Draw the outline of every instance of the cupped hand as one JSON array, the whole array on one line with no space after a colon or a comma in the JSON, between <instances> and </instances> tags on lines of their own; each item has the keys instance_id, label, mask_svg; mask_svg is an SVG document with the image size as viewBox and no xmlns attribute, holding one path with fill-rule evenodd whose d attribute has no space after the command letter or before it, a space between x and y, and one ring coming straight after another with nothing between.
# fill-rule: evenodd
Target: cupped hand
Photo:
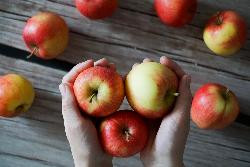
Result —
<instances>
[{"instance_id":1,"label":"cupped hand","mask_svg":"<svg viewBox=\"0 0 250 167\"><path fill-rule=\"evenodd\" d=\"M98 140L97 130L93 122L87 116L83 116L80 111L77 104L73 91L73 85L75 80L79 73L88 68L95 66L102 66L110 68L116 71L114 64L110 63L105 59L102 59L94 63L94 60L89 60L82 63L77 64L71 71L64 76L62 82L59 87L62 97L62 114L63 116L66 135L70 145L74 161L76 167L99 167L103 166L108 167L112 166L112 157L103 152Z\"/></svg>"},{"instance_id":2,"label":"cupped hand","mask_svg":"<svg viewBox=\"0 0 250 167\"><path fill-rule=\"evenodd\" d=\"M178 96L174 107L172 111L168 114L159 122L159 120L149 121L151 130L149 140L144 150L140 153L140 157L145 167L179 167L183 166L183 155L187 138L189 132L190 120L190 109L191 105L192 95L190 91L190 87L191 77L184 72L178 64L171 60L165 57L161 57L160 63L170 68L175 72L179 79L179 86L178 90L179 96ZM144 59L144 62L152 61L149 59Z\"/></svg>"}]
</instances>

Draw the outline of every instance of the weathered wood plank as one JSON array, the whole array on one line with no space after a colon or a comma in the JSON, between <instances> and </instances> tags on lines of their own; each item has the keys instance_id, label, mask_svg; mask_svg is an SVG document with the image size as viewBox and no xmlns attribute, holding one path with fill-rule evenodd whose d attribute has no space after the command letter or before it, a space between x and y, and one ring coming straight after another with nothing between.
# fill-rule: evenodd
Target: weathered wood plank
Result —
<instances>
[{"instance_id":1,"label":"weathered wood plank","mask_svg":"<svg viewBox=\"0 0 250 167\"><path fill-rule=\"evenodd\" d=\"M144 57L150 57L155 60L159 59L159 55L165 55L165 53L159 54L153 51L151 52L145 52L141 50L129 46L118 44L113 44L112 42L102 41L98 39L91 39L90 37L79 35L80 34L71 33L71 41L70 46L66 52L60 59L76 63L91 58L98 59L104 56L106 57L117 65L119 71L123 74L127 73L130 69L133 63L138 62ZM227 86L233 90L240 99L241 108L241 112L250 115L250 111L248 109L250 106L250 101L248 93L249 92L245 90L250 90L250 79L244 75L244 76L239 75L232 72L225 71L224 69L212 69L198 63L191 63L187 61L182 57L181 58L173 56L171 54L167 54L179 63L187 72L191 74L193 79L192 89L193 93L201 84L208 82L218 82L223 84ZM1 35L2 32L6 32L6 29L2 29L0 32L0 39L7 40L7 43L11 43L11 45L20 47L21 48L25 47L23 42L18 42L20 41L19 36L15 35L14 34L15 40L13 40L4 34ZM16 31L16 27L23 23L22 22L14 21L11 27L14 29L11 34ZM248 65L247 69L243 70L244 74L248 75L250 70ZM2 21L5 20L4 25L8 25L10 20L4 18ZM236 69L239 67L234 68L232 64L229 69ZM230 61L232 59L224 59ZM78 48L82 48L82 51ZM105 53L107 50L108 54Z\"/></svg>"},{"instance_id":2,"label":"weathered wood plank","mask_svg":"<svg viewBox=\"0 0 250 167\"><path fill-rule=\"evenodd\" d=\"M36 100L30 111L17 118L11 119L0 119L0 156L1 166L6 167L12 167L17 166L24 167L38 167L55 166L64 167L73 166L73 163L68 143L65 137L63 122L61 114L61 102L59 93L57 87L61 79L65 72L25 61L11 58L0 55L0 75L9 72L13 72L22 74L30 79L36 87ZM249 127L236 123L222 131L205 131L197 129L192 123L184 158L186 167L211 166L237 166L246 167L250 165L250 140ZM142 167L138 155L127 159L115 159L114 163L116 167L133 166L138 167ZM126 101L121 108L128 108Z\"/></svg>"},{"instance_id":3,"label":"weathered wood plank","mask_svg":"<svg viewBox=\"0 0 250 167\"><path fill-rule=\"evenodd\" d=\"M1 0L0 5L0 43L22 49L26 49L20 35L26 19L38 11L50 10L59 13L65 18L71 29L69 48L59 59L75 63L91 58L98 59L104 56L117 64L120 72L125 74L134 62L138 62L147 56L156 60L162 55L167 55L177 61L187 71L193 76L192 91L202 84L209 81L220 82L226 85L236 93L240 100L241 112L249 114L250 101L247 91L250 87L249 59L250 47L249 33L247 43L241 51L234 57L226 59L212 55L202 41L202 28L205 21L208 17L219 9L228 8L238 10L248 21L250 17L250 3L246 0L233 0L224 4L222 0L212 1L207 0L201 1L194 22L181 29L168 28L161 24L156 16L152 7L152 0L132 1L120 1L120 7L112 18L101 21L90 21L82 17L75 9L71 0L43 0L39 1L31 0L27 1L23 0ZM16 119L20 122L14 124L12 120L0 120L0 128L1 134L9 134L0 136L0 160L6 167L13 166L73 166L72 160L64 133L60 111L60 98L57 87L64 72L26 62L19 60L15 60L1 56L0 69L0 74L10 71L21 73L29 77L36 86L37 98L31 112ZM186 166L250 166L250 145L249 128L236 123L223 131L203 131L198 129L192 124L184 159ZM127 159L118 159L114 161L115 166L141 166L138 156ZM8 129L2 133L2 125ZM121 108L128 108L127 102ZM2 148L10 143L15 145ZM49 157L49 152L56 154ZM24 128L24 134L19 128ZM30 138L33 140L31 145Z\"/></svg>"},{"instance_id":4,"label":"weathered wood plank","mask_svg":"<svg viewBox=\"0 0 250 167\"><path fill-rule=\"evenodd\" d=\"M140 13L139 5L144 5L143 1L130 10L129 7L134 6L134 3L125 2L121 2L121 6L114 16L103 21L91 21L84 18L76 11L71 0L65 2L61 0L45 1L47 0L37 1L33 0L29 1L23 1L11 0L12 3L6 0L0 1L0 7L4 16L1 20L2 24L0 26L3 31L1 35L6 37L0 42L23 49L25 48L21 37L21 32L24 25L24 21L30 16L34 14L38 11L50 10L61 14L66 20L70 27L73 34L78 33L71 38L72 41L67 51L60 59L64 59L73 62L79 62L83 57L99 57L105 55L117 62L121 60L132 62L140 59L146 56L151 57L156 57L167 54L179 61L184 61L191 64L199 64L205 68L224 71L226 76L228 73L240 77L245 78L249 80L250 76L249 71L249 52L250 44L249 39L243 49L234 57L227 59L213 55L206 47L201 39L204 23L210 15L219 9L224 8L233 8L237 1L235 0L223 7L221 0L213 6L211 2L207 1L201 1L199 7L196 18L193 23L181 29L176 29L167 27L161 24L153 11L151 2L145 2L146 7L141 9L146 10ZM246 12L250 5L249 1L245 0L240 4L240 9L236 9L249 20L250 17ZM22 20L19 12L23 9L29 9L21 12ZM74 44L74 40L78 40L78 44ZM16 16L20 21L16 21ZM104 48L103 43L107 44ZM137 11L135 8L139 8Z\"/></svg>"},{"instance_id":5,"label":"weathered wood plank","mask_svg":"<svg viewBox=\"0 0 250 167\"><path fill-rule=\"evenodd\" d=\"M128 71L134 62L138 62L145 57L149 57L156 60L163 55L167 55L180 63L185 70L192 74L193 78L193 91L199 86L206 82L219 82L224 84L233 90L240 99L241 107L241 112L245 113L250 115L249 109L250 105L248 95L250 76L249 68L250 62L249 55L249 40L242 51L234 57L226 59L217 56L211 55L201 40L201 23L203 24L207 17L219 9L223 8L219 0L213 8L211 3L207 1L201 2L194 22L182 29L175 29L166 27L160 23L153 13L153 9L149 7L151 3L145 3L146 7L141 9L132 8L136 11L124 10L129 7L142 5L138 2L125 3L121 2L121 7L112 18L96 22L85 19L75 10L71 0L65 1L59 0L55 1L18 1L14 0L8 1L4 0L0 2L1 15L0 28L0 42L12 46L22 49L25 48L21 35L25 20L30 16L41 10L50 10L62 14L71 28L70 45L66 51L59 59L61 59L75 63L91 58L98 59L104 56L117 64L119 70L124 74ZM247 18L250 18L247 10L250 6L248 1L244 0L244 5L240 5L239 11ZM233 8L237 1L230 1L228 8ZM20 13L20 9L30 9L25 10Z\"/></svg>"}]
</instances>

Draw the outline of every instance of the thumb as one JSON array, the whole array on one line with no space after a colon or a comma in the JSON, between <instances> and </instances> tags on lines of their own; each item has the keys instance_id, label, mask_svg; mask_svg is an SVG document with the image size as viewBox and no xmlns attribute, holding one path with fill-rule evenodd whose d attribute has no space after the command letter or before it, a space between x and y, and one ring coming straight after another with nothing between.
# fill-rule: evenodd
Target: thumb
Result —
<instances>
[{"instance_id":1,"label":"thumb","mask_svg":"<svg viewBox=\"0 0 250 167\"><path fill-rule=\"evenodd\" d=\"M167 127L171 121L173 124L177 124L179 122L183 122L181 123L187 122L189 121L192 96L190 89L190 87L191 77L188 75L184 75L181 79L179 86L179 91L180 95L179 96L177 99L175 106L172 112L167 115L163 118L161 126L163 127Z\"/></svg>"},{"instance_id":2,"label":"thumb","mask_svg":"<svg viewBox=\"0 0 250 167\"><path fill-rule=\"evenodd\" d=\"M78 108L74 95L72 88L69 84L63 83L59 85L59 89L61 93L62 97L62 114L65 121L69 120L70 122L73 121L80 121L82 118L81 114Z\"/></svg>"},{"instance_id":3,"label":"thumb","mask_svg":"<svg viewBox=\"0 0 250 167\"><path fill-rule=\"evenodd\" d=\"M192 95L190 89L191 77L188 75L184 75L181 79L179 87L179 91L180 95L177 99L174 109L174 111L180 111L187 112L185 111L189 112L191 104L192 99Z\"/></svg>"}]
</instances>

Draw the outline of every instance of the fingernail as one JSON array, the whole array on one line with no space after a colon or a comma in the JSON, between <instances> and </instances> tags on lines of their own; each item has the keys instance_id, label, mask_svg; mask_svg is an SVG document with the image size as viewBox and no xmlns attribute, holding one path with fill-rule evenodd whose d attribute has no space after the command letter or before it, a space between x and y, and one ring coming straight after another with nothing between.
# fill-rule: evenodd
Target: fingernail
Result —
<instances>
[{"instance_id":1,"label":"fingernail","mask_svg":"<svg viewBox=\"0 0 250 167\"><path fill-rule=\"evenodd\" d=\"M106 58L102 58L98 61L105 61L106 63L107 59Z\"/></svg>"},{"instance_id":2,"label":"fingernail","mask_svg":"<svg viewBox=\"0 0 250 167\"><path fill-rule=\"evenodd\" d=\"M166 57L165 56L161 56L160 59L160 61L163 61Z\"/></svg>"},{"instance_id":3,"label":"fingernail","mask_svg":"<svg viewBox=\"0 0 250 167\"><path fill-rule=\"evenodd\" d=\"M64 85L65 84L60 84L59 87L60 92L63 98L64 94L65 96L66 89Z\"/></svg>"},{"instance_id":4,"label":"fingernail","mask_svg":"<svg viewBox=\"0 0 250 167\"><path fill-rule=\"evenodd\" d=\"M170 60L165 56L162 56L160 59L160 63L162 64L166 64L165 65L169 63L168 61Z\"/></svg>"},{"instance_id":5,"label":"fingernail","mask_svg":"<svg viewBox=\"0 0 250 167\"><path fill-rule=\"evenodd\" d=\"M94 60L90 59L88 60L87 60L81 63L81 64L85 64L86 65L90 63L94 62Z\"/></svg>"},{"instance_id":6,"label":"fingernail","mask_svg":"<svg viewBox=\"0 0 250 167\"><path fill-rule=\"evenodd\" d=\"M148 58L146 58L142 61L145 62L151 62L152 60Z\"/></svg>"},{"instance_id":7,"label":"fingernail","mask_svg":"<svg viewBox=\"0 0 250 167\"><path fill-rule=\"evenodd\" d=\"M135 63L132 67L132 69L136 67L138 64L139 66L139 63Z\"/></svg>"}]
</instances>

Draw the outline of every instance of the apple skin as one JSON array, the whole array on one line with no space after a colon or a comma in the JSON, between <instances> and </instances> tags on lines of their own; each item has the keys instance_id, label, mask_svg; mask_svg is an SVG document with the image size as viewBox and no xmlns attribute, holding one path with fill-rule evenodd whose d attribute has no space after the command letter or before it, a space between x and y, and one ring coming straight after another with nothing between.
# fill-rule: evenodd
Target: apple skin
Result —
<instances>
[{"instance_id":1,"label":"apple skin","mask_svg":"<svg viewBox=\"0 0 250 167\"><path fill-rule=\"evenodd\" d=\"M23 33L23 38L26 44L26 45L33 54L40 58L46 59L50 59L54 58L60 54L64 51L68 44L69 32L68 28L64 20L58 15L54 13L50 12L42 12L37 14L29 19L28 20L24 28Z\"/></svg>"},{"instance_id":2,"label":"apple skin","mask_svg":"<svg viewBox=\"0 0 250 167\"><path fill-rule=\"evenodd\" d=\"M75 96L82 110L88 114L92 116L99 117L106 116L118 110L123 100L125 95L124 90L124 86L122 78L117 72L109 68L97 66L86 69L77 76L73 87Z\"/></svg>"},{"instance_id":3,"label":"apple skin","mask_svg":"<svg viewBox=\"0 0 250 167\"><path fill-rule=\"evenodd\" d=\"M13 117L23 112L25 112L29 109L33 102L35 94L31 83L26 79L23 76L15 74L6 74L8 75L0 76L0 116L5 117Z\"/></svg>"},{"instance_id":4,"label":"apple skin","mask_svg":"<svg viewBox=\"0 0 250 167\"><path fill-rule=\"evenodd\" d=\"M109 17L114 13L118 6L118 1L116 0L75 0L75 3L76 7L81 14L90 19L96 20L97 19L103 19L107 17Z\"/></svg>"},{"instance_id":5,"label":"apple skin","mask_svg":"<svg viewBox=\"0 0 250 167\"><path fill-rule=\"evenodd\" d=\"M143 116L149 118L160 118L167 114L171 110L175 100L176 96L174 95L178 88L178 79L176 75L172 70L165 66L159 63L153 62L145 62L138 65L131 70L128 74L126 78L125 85L125 90L127 99L130 105L135 111L139 113Z\"/></svg>"},{"instance_id":6,"label":"apple skin","mask_svg":"<svg viewBox=\"0 0 250 167\"><path fill-rule=\"evenodd\" d=\"M235 120L239 113L239 106L238 101L236 97L233 92L228 89L224 86L216 83L207 83L199 88L195 94L192 102L191 113L191 117L193 121L199 128L206 129L221 129L226 127L232 123Z\"/></svg>"},{"instance_id":7,"label":"apple skin","mask_svg":"<svg viewBox=\"0 0 250 167\"><path fill-rule=\"evenodd\" d=\"M157 14L160 19L164 24L175 27L181 27L190 22L191 22L196 12L197 8L197 0L155 0L154 2L154 6Z\"/></svg>"},{"instance_id":8,"label":"apple skin","mask_svg":"<svg viewBox=\"0 0 250 167\"><path fill-rule=\"evenodd\" d=\"M247 29L245 20L235 12L233 11L221 11L223 12L219 12L210 18L207 23L204 30L203 37L204 41L209 49L213 51L216 54L222 56L229 56L237 52L244 44L246 40L247 34Z\"/></svg>"},{"instance_id":9,"label":"apple skin","mask_svg":"<svg viewBox=\"0 0 250 167\"><path fill-rule=\"evenodd\" d=\"M124 111L119 111L107 117L101 122L100 129L100 140L102 144L102 146L106 153L116 157L126 157L131 156L139 152L144 148L147 143L148 139L148 129L147 125L145 121L140 115L133 111L123 110Z\"/></svg>"}]
</instances>

